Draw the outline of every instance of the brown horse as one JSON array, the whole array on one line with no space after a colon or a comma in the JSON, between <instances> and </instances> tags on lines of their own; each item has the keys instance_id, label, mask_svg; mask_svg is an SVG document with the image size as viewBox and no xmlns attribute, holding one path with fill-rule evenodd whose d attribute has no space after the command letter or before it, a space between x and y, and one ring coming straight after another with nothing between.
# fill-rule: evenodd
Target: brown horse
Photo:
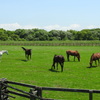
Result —
<instances>
[{"instance_id":1,"label":"brown horse","mask_svg":"<svg viewBox=\"0 0 100 100\"><path fill-rule=\"evenodd\" d=\"M97 60L99 64L100 54L100 53L93 53L90 59L90 67L92 67L92 64L94 60L97 67L97 62L96 62Z\"/></svg>"},{"instance_id":2,"label":"brown horse","mask_svg":"<svg viewBox=\"0 0 100 100\"><path fill-rule=\"evenodd\" d=\"M78 59L79 62L80 60L80 55L78 51L75 51L70 50L66 51L68 62L69 60L69 56L71 56L69 55L74 56L74 60L75 62L75 57L79 58Z\"/></svg>"},{"instance_id":3,"label":"brown horse","mask_svg":"<svg viewBox=\"0 0 100 100\"><path fill-rule=\"evenodd\" d=\"M27 49L23 47L22 48L25 52L25 56L27 59L28 61L30 57L31 60L31 56L32 52L31 54L31 49Z\"/></svg>"},{"instance_id":4,"label":"brown horse","mask_svg":"<svg viewBox=\"0 0 100 100\"><path fill-rule=\"evenodd\" d=\"M61 72L63 72L64 62L65 60L63 56L61 55L55 55L53 59L53 63L52 68L53 66L55 70L55 64L57 64L57 70L58 68L58 62L60 64L61 68Z\"/></svg>"}]
</instances>

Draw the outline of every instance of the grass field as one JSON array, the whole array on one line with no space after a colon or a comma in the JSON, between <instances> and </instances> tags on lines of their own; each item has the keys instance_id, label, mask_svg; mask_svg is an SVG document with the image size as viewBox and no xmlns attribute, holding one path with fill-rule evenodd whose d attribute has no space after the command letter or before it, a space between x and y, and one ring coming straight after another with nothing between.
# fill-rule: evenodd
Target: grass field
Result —
<instances>
[{"instance_id":1,"label":"grass field","mask_svg":"<svg viewBox=\"0 0 100 100\"><path fill-rule=\"evenodd\" d=\"M0 63L0 78L6 78L11 81L19 82L33 85L45 87L55 87L68 88L87 89L93 89L100 90L100 66L91 68L87 68L89 67L89 62L91 54L96 52L100 52L100 47L98 46L24 46L24 47L33 49L32 50L32 59L29 61L25 61L24 51L22 50L21 46L0 46L0 50L8 50L9 54L9 55L4 54L2 57L2 61ZM43 92L43 97L48 98L60 99L69 100L88 100L88 94L86 93L82 93L64 92L46 91ZM64 72L60 72L60 66L58 67L58 71L51 71L52 59L55 54L59 54L64 56L66 60L64 66ZM76 59L76 62L73 62L73 57L70 57L71 62L67 62L66 55L65 51L67 50L77 50L80 52L81 56L81 60L79 63ZM100 100L100 94L94 94L93 98L95 98L92 100ZM20 97L17 97L16 100L22 100L24 99ZM23 100L28 100L29 99L25 99Z\"/></svg>"}]
</instances>

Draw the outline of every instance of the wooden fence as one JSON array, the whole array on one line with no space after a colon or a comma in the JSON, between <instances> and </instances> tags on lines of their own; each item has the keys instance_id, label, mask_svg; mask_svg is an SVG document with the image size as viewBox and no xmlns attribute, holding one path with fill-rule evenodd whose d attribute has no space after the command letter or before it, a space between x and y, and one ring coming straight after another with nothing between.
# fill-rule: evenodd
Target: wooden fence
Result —
<instances>
[{"instance_id":1,"label":"wooden fence","mask_svg":"<svg viewBox=\"0 0 100 100\"><path fill-rule=\"evenodd\" d=\"M28 98L30 100L53 100L55 99L51 99L43 98L42 95L43 92L42 91L46 90L53 91L57 91L72 92L77 92L88 93L89 95L89 99L87 100L93 100L93 93L100 93L100 90L95 90L81 89L74 89L62 88L58 88L44 87L39 87L31 85L21 83L9 81L7 79L3 78L4 79L0 79L0 100L9 100L10 96L12 98L17 98L15 96L19 96L26 98ZM14 85L21 86L29 88L29 91L27 92L17 88L11 85ZM14 96L11 95L16 95Z\"/></svg>"},{"instance_id":2,"label":"wooden fence","mask_svg":"<svg viewBox=\"0 0 100 100\"><path fill-rule=\"evenodd\" d=\"M28 46L26 45L31 46L100 46L100 43L0 43L0 45L21 45Z\"/></svg>"}]
</instances>

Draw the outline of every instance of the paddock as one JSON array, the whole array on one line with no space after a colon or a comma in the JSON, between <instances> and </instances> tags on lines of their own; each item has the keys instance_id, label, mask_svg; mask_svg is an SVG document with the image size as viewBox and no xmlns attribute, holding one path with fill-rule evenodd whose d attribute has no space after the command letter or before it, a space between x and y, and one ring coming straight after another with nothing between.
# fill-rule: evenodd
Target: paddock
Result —
<instances>
[{"instance_id":1,"label":"paddock","mask_svg":"<svg viewBox=\"0 0 100 100\"><path fill-rule=\"evenodd\" d=\"M9 55L3 55L2 60L2 61L0 64L0 77L2 78L6 78L9 80L21 83L32 84L36 86L44 87L61 88L80 89L99 90L100 90L99 82L100 74L100 67L95 67L89 68L89 63L91 54L97 52L99 52L100 48L99 46L56 46L24 46L27 48L31 48L32 50L32 58L31 60L26 62L25 60L23 51L21 47L23 46L11 46L7 45L5 46L0 46L1 47L0 49L2 50L4 49L9 51ZM56 54L60 54L64 56L66 59L66 55L65 51L68 49L73 50L77 50L80 52L81 56L81 60L82 61L78 62L79 61L73 62L73 57L70 57L71 61L69 62L65 61L64 66L64 71L63 73L59 72L61 71L59 67L58 70L59 71L54 71L50 70L52 63L52 59L55 53ZM55 92L43 91L43 97L48 98L61 99L76 100L80 99L81 100L88 100L89 96L90 95L82 93L67 92L67 97L65 93L65 92L61 94L58 90L58 92ZM98 100L100 99L100 95L98 94L93 94L93 100ZM22 98L18 97L18 100L22 100ZM61 81L65 80L64 81L64 82ZM26 100L28 99L23 99ZM44 95L45 93L45 97Z\"/></svg>"}]
</instances>

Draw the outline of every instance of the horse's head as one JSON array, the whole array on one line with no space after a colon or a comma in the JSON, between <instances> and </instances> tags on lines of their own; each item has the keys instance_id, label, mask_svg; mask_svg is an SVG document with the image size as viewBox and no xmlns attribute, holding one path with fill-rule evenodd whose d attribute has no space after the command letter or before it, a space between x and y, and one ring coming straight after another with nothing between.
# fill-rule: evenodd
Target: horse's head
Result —
<instances>
[{"instance_id":1,"label":"horse's head","mask_svg":"<svg viewBox=\"0 0 100 100\"><path fill-rule=\"evenodd\" d=\"M9 51L5 50L0 51L2 52L2 54L6 53L8 56L8 52Z\"/></svg>"},{"instance_id":2,"label":"horse's head","mask_svg":"<svg viewBox=\"0 0 100 100\"><path fill-rule=\"evenodd\" d=\"M8 56L8 51L6 52L7 54Z\"/></svg>"},{"instance_id":3,"label":"horse's head","mask_svg":"<svg viewBox=\"0 0 100 100\"><path fill-rule=\"evenodd\" d=\"M89 65L90 63L90 67L92 67L92 61L90 61Z\"/></svg>"},{"instance_id":4,"label":"horse's head","mask_svg":"<svg viewBox=\"0 0 100 100\"><path fill-rule=\"evenodd\" d=\"M92 66L92 65L94 58L94 53L93 53L90 58L90 64L89 62L90 66L91 68Z\"/></svg>"},{"instance_id":5,"label":"horse's head","mask_svg":"<svg viewBox=\"0 0 100 100\"><path fill-rule=\"evenodd\" d=\"M77 59L78 57L78 61L80 61L80 54L78 52Z\"/></svg>"}]
</instances>

